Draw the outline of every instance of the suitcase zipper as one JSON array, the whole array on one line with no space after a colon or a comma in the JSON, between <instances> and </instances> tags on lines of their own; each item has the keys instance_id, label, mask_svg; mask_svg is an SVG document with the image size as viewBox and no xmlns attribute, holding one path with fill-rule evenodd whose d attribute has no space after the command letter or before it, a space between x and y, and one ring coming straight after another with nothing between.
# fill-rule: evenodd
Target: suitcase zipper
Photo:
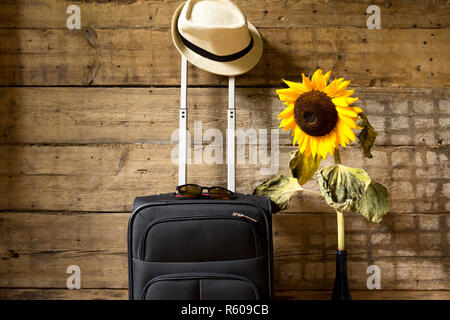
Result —
<instances>
[{"instance_id":1,"label":"suitcase zipper","mask_svg":"<svg viewBox=\"0 0 450 320\"><path fill-rule=\"evenodd\" d=\"M198 220L198 219L202 220L213 219L231 219L241 221L246 223L249 225L253 232L255 240L255 248L257 256L261 255L261 250L259 242L259 237L257 228L252 224L258 221L256 220L237 212L233 212L232 216L201 216L181 217L165 218L154 221L147 225L145 229L141 238L140 245L139 255L138 259L145 261L145 253L146 239L150 229L155 225L160 223L174 221ZM239 216L235 215L235 213L239 214L246 217L246 218Z\"/></svg>"},{"instance_id":2,"label":"suitcase zipper","mask_svg":"<svg viewBox=\"0 0 450 320\"><path fill-rule=\"evenodd\" d=\"M232 216L240 217L241 218L245 218L256 223L257 223L257 220L241 213L239 212L234 212L233 211Z\"/></svg>"}]
</instances>

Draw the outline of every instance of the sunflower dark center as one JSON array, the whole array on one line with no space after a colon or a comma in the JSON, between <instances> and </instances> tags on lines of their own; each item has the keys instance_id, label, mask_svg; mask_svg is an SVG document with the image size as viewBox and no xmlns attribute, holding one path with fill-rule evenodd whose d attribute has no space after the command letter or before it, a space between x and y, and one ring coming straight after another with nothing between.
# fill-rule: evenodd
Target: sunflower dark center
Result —
<instances>
[{"instance_id":1,"label":"sunflower dark center","mask_svg":"<svg viewBox=\"0 0 450 320\"><path fill-rule=\"evenodd\" d=\"M315 121L315 117L313 113L308 111L304 113L304 117L306 122L309 123L313 123Z\"/></svg>"},{"instance_id":2,"label":"sunflower dark center","mask_svg":"<svg viewBox=\"0 0 450 320\"><path fill-rule=\"evenodd\" d=\"M295 103L294 112L294 116L297 123L304 132L312 136L323 136L329 133L335 128L338 118L338 114L334 104L326 94L322 92L314 90L303 94L298 97Z\"/></svg>"}]
</instances>

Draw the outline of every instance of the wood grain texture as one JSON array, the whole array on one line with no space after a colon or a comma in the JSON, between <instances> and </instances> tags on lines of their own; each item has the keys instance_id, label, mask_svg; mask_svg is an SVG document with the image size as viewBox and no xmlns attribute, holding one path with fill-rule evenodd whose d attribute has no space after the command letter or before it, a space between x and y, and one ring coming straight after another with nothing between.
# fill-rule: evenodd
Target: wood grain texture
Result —
<instances>
[{"instance_id":1,"label":"wood grain texture","mask_svg":"<svg viewBox=\"0 0 450 320\"><path fill-rule=\"evenodd\" d=\"M382 15L382 28L449 28L450 7L445 0L434 1L430 0L423 1L399 0L388 2L379 0L351 1L338 1L314 0L298 1L292 0L284 1L238 0L234 1L241 9L252 23L261 28L269 27L286 28L306 28L327 26L345 28L365 28L367 19L366 10L369 5L375 4L380 6ZM123 0L105 1L83 1L77 0L71 1L47 0L38 2L30 0L3 0L0 15L0 28L65 28L67 19L66 8L71 4L76 4L81 8L82 25L97 28L169 28L172 14L182 2L178 0L152 1Z\"/></svg>"},{"instance_id":2,"label":"wood grain texture","mask_svg":"<svg viewBox=\"0 0 450 320\"><path fill-rule=\"evenodd\" d=\"M179 55L172 43L169 27L173 12L181 0L142 1L138 0L113 1L3 0L0 7L0 158L0 299L127 299L126 228L134 196L172 191L177 182L177 166L169 160L177 142L170 139L174 129L178 127L179 85ZM237 128L277 129L276 115L283 109L273 90L284 87L281 78L297 81L301 73L311 74L318 67L350 80L362 106L379 135L372 160L364 159L357 145L342 151L343 164L366 169L373 179L387 186L392 195L390 212L380 225L369 223L358 215L348 215L346 222L350 287L354 299L450 299L450 169L449 164L450 110L448 54L450 50L450 4L444 0L352 1L304 0L235 0L264 38L264 57L251 72L237 78ZM336 217L319 196L297 193L286 211L275 216L273 221L276 295L278 299L329 299L335 272ZM192 132L196 120L202 120L203 132L214 127L224 133L227 101L227 78L212 75L190 66L188 83L202 88L189 88L189 126ZM251 192L256 185L273 174L288 173L286 166L291 149L289 135L280 131L280 170L268 173L259 153L256 163L249 163L249 155L256 151L240 147L244 163L238 164L237 178L238 192ZM192 183L226 185L225 164L189 164L188 179ZM66 290L66 267L72 264L80 265L82 272L82 290ZM67 30L65 9L71 4L80 5L82 30ZM373 3L381 7L381 30L367 30L365 9ZM381 268L381 290L368 291L366 287L367 267L373 263ZM206 139L201 147L196 145L191 152L205 151L211 139ZM305 187L317 191L317 186L312 180ZM332 163L330 158L321 165Z\"/></svg>"},{"instance_id":3,"label":"wood grain texture","mask_svg":"<svg viewBox=\"0 0 450 320\"><path fill-rule=\"evenodd\" d=\"M178 126L179 88L10 88L0 88L0 143L90 144L95 143L170 143L172 134ZM447 90L437 89L397 89L352 87L358 100L355 105L362 107L378 134L376 145L448 145L450 141L450 95ZM279 124L276 115L282 111L284 106L279 100L275 92L276 88L238 88L236 92L237 120L236 127L243 130L277 129ZM225 137L228 93L226 88L190 88L188 100L188 126L193 136L194 121L202 121L203 132L212 128L219 129ZM280 130L280 145L291 145L292 139L289 133Z\"/></svg>"},{"instance_id":4,"label":"wood grain texture","mask_svg":"<svg viewBox=\"0 0 450 320\"><path fill-rule=\"evenodd\" d=\"M25 146L0 145L0 191L3 195L0 199L0 209L7 210L94 211L130 211L134 196L168 192L173 192L177 182L177 146L169 144L134 144L126 145L48 146L43 145ZM373 148L374 158L369 160L363 156L360 148L352 147L343 150L341 157L343 162L351 166L365 168L373 180L384 184L390 191L392 198L391 213L446 212L449 208L449 147L391 147L385 146ZM274 157L272 166L262 164L261 158L255 163L250 162L246 148L247 156L237 156L244 162L237 165L237 192L252 193L255 187L266 179L277 174L289 174L287 165L293 146L280 146L278 159ZM203 185L226 185L226 164L196 164L192 162L188 167L189 182ZM331 210L323 200L305 194L294 199L290 209L294 212L326 212ZM304 187L318 191L317 181L313 178ZM320 165L329 165L334 160L330 157ZM245 150L238 148L238 154L244 155ZM276 159L280 164L279 168L275 167ZM198 148L190 154L202 150ZM210 154L203 149L203 154Z\"/></svg>"},{"instance_id":5,"label":"wood grain texture","mask_svg":"<svg viewBox=\"0 0 450 320\"><path fill-rule=\"evenodd\" d=\"M73 264L80 266L82 274L81 287L87 289L107 288L126 289L128 284L127 269L126 231L129 214L114 214L11 212L2 212L0 216L1 229L0 254L2 266L0 270L0 288L66 288L66 268ZM367 267L376 263L381 269L382 289L387 290L450 290L450 263L448 245L450 218L449 214L424 214L387 215L382 225L369 224L361 215L347 215L346 223L349 277L351 288L359 290L366 289ZM280 214L273 217L275 284L277 290L320 289L327 290L332 287L334 277L336 238L336 220L334 214L306 214L296 215Z\"/></svg>"},{"instance_id":6,"label":"wood grain texture","mask_svg":"<svg viewBox=\"0 0 450 320\"><path fill-rule=\"evenodd\" d=\"M282 78L296 80L302 72L309 74L319 67L334 71L334 76L350 79L354 85L368 87L380 86L441 88L450 86L450 73L447 67L447 55L449 50L450 34L446 29L384 29L378 30L356 29L316 28L308 29L269 28L260 30L264 40L264 55L255 68L237 79L237 86L280 86ZM180 58L172 43L170 31L139 29L95 29L96 39L86 40L85 32L78 30L50 29L0 29L0 66L3 71L0 75L0 85L179 85ZM226 78L210 74L190 66L188 83L198 85L226 85ZM90 45L92 41L98 42L98 49Z\"/></svg>"},{"instance_id":7,"label":"wood grain texture","mask_svg":"<svg viewBox=\"0 0 450 320\"><path fill-rule=\"evenodd\" d=\"M128 300L128 289L82 289L78 290L60 289L37 288L35 289L20 289L0 288L0 300Z\"/></svg>"},{"instance_id":8,"label":"wood grain texture","mask_svg":"<svg viewBox=\"0 0 450 320\"><path fill-rule=\"evenodd\" d=\"M0 289L0 299L3 300L100 300L128 300L128 290L124 289L82 289L78 290L56 289L47 289L39 288L37 289ZM352 299L355 300L450 300L450 291L444 291L438 290L434 291L404 290L352 290ZM282 300L329 300L331 296L331 291L321 290L275 290L275 299Z\"/></svg>"},{"instance_id":9,"label":"wood grain texture","mask_svg":"<svg viewBox=\"0 0 450 320\"><path fill-rule=\"evenodd\" d=\"M351 290L352 300L450 300L450 291L428 291L412 290L414 291L406 290ZM299 290L287 291L281 290L276 292L276 299L285 300L329 300L331 296L331 291L309 290Z\"/></svg>"}]
</instances>

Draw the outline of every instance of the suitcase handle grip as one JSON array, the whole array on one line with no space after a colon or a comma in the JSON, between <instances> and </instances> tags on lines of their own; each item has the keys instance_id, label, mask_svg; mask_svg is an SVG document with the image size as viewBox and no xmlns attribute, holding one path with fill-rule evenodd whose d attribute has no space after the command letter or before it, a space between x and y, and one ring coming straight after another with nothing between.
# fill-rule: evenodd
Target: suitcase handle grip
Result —
<instances>
[{"instance_id":1,"label":"suitcase handle grip","mask_svg":"<svg viewBox=\"0 0 450 320\"><path fill-rule=\"evenodd\" d=\"M187 170L187 117L188 113L187 106L187 60L182 54L181 61L181 83L180 102L179 125L179 165L178 184L181 185L186 184ZM227 143L227 188L234 192L235 190L235 118L236 114L235 109L235 77L229 77L228 86L228 112Z\"/></svg>"}]
</instances>

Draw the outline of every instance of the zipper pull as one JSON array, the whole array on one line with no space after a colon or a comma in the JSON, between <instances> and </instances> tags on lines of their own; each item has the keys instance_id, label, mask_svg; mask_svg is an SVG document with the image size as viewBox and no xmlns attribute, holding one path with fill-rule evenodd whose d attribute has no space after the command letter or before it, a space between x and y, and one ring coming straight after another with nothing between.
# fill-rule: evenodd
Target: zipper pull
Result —
<instances>
[{"instance_id":1,"label":"zipper pull","mask_svg":"<svg viewBox=\"0 0 450 320\"><path fill-rule=\"evenodd\" d=\"M232 215L237 217L244 218L245 218L254 222L257 223L257 220L250 217L248 217L248 216L238 212L233 212Z\"/></svg>"}]
</instances>

